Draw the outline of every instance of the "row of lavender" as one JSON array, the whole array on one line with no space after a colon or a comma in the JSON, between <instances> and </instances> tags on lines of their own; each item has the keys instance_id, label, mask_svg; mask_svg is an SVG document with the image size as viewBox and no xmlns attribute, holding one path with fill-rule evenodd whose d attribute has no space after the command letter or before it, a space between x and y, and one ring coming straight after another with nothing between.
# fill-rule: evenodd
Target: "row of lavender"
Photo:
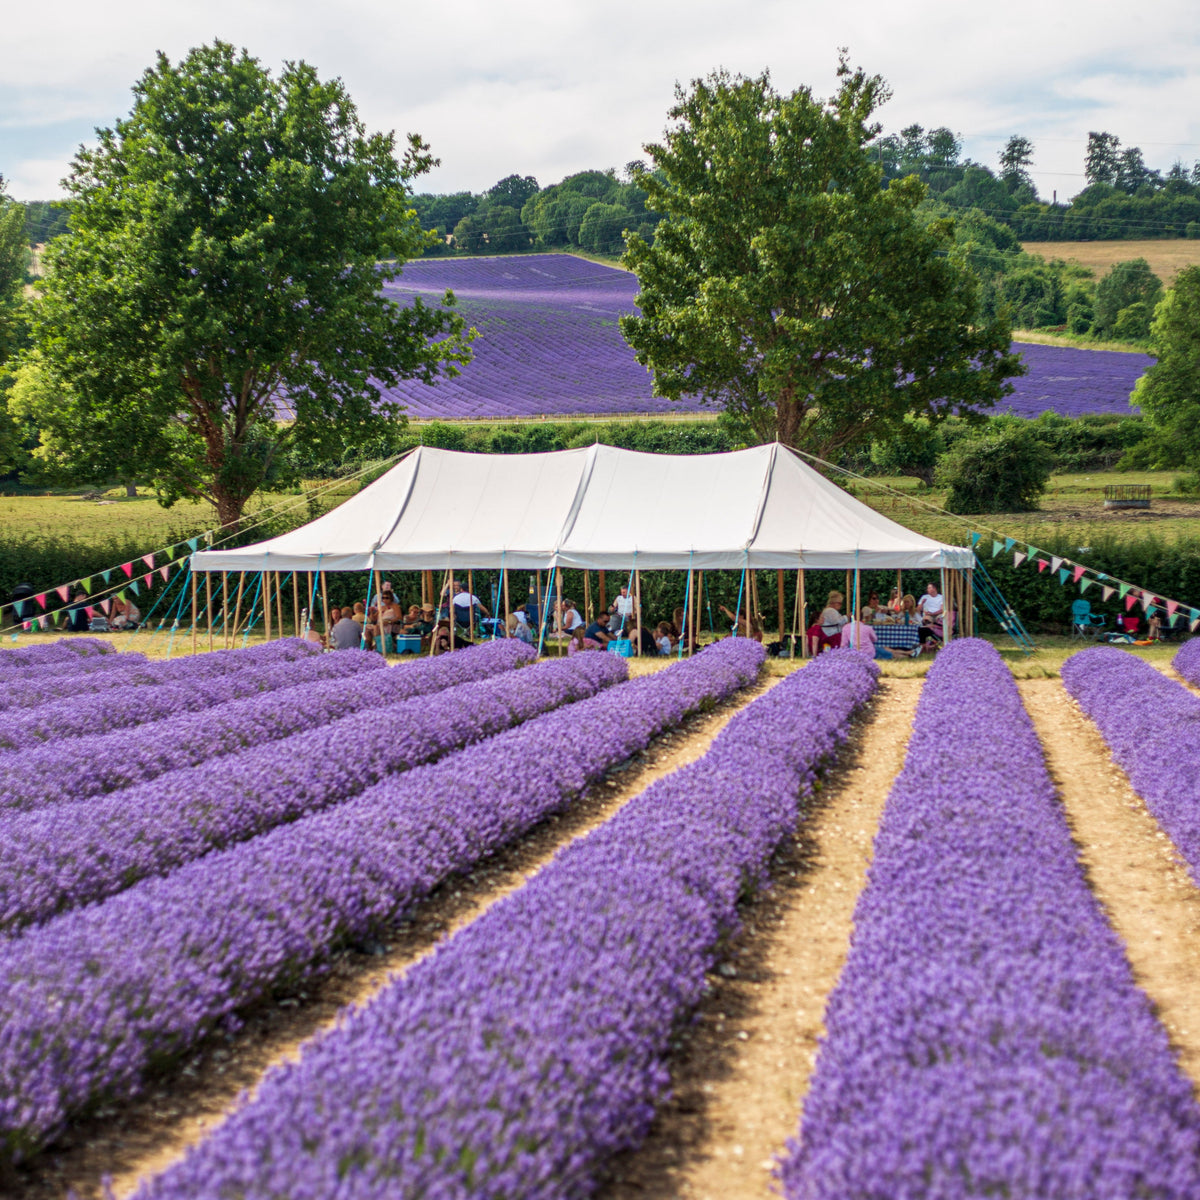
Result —
<instances>
[{"instance_id":1,"label":"row of lavender","mask_svg":"<svg viewBox=\"0 0 1200 1200\"><path fill-rule=\"evenodd\" d=\"M455 685L484 679L537 657L534 652L509 639L443 657L407 664L400 670L386 670L382 656L352 649L264 669L259 678L262 692L228 704L167 716L136 728L136 737L125 730L76 737L0 756L0 809L30 810L96 796L151 780L165 773L190 767L356 715L364 726L395 704ZM253 656L255 650L234 652Z\"/></svg>"},{"instance_id":2,"label":"row of lavender","mask_svg":"<svg viewBox=\"0 0 1200 1200\"><path fill-rule=\"evenodd\" d=\"M1200 697L1164 675L1143 659L1113 647L1096 647L1078 653L1064 663L1061 673L1065 686L1102 733L1115 759L1189 866L1193 881L1200 885ZM1184 678L1200 685L1200 638L1186 643L1176 655L1174 665Z\"/></svg>"},{"instance_id":3,"label":"row of lavender","mask_svg":"<svg viewBox=\"0 0 1200 1200\"><path fill-rule=\"evenodd\" d=\"M1136 986L1121 946L1087 884L1035 734L1009 671L989 644L967 639L942 650L926 680L905 765L887 802L867 886L857 906L852 951L826 1011L826 1029L800 1132L780 1173L788 1200L993 1196L1090 1200L1200 1196L1200 1110L1147 997Z\"/></svg>"},{"instance_id":4,"label":"row of lavender","mask_svg":"<svg viewBox=\"0 0 1200 1200\"><path fill-rule=\"evenodd\" d=\"M151 1065L182 1050L249 1003L322 967L336 947L374 935L397 919L448 874L466 868L570 800L687 713L730 694L755 678L763 652L756 644L741 640L721 644L688 661L534 720L436 763L387 779L356 798L136 885L97 905L66 913L0 947L0 1141L6 1157L21 1159L97 1096L134 1093ZM612 681L610 656L584 655L522 671L524 688L560 695L556 681L567 672L598 687Z\"/></svg>"},{"instance_id":5,"label":"row of lavender","mask_svg":"<svg viewBox=\"0 0 1200 1200\"><path fill-rule=\"evenodd\" d=\"M81 802L52 805L34 812L0 814L0 932L43 921L67 909L115 894L144 877L164 874L213 850L249 839L275 826L343 802L384 779L484 739L539 714L585 697L628 676L624 661L608 654L550 663L520 673L502 669L536 656L536 651L514 640L489 644L433 661L425 675L430 686L414 698L356 712L313 729L192 767L165 773L146 783ZM402 669L371 677L377 697L392 682L412 686L414 675ZM463 666L488 677L451 686Z\"/></svg>"},{"instance_id":6,"label":"row of lavender","mask_svg":"<svg viewBox=\"0 0 1200 1200\"><path fill-rule=\"evenodd\" d=\"M38 674L51 674L58 670L75 667L85 660L95 665L102 657L116 653L112 646L101 639L87 637L62 638L53 643L0 650L0 679L6 681L34 678Z\"/></svg>"},{"instance_id":7,"label":"row of lavender","mask_svg":"<svg viewBox=\"0 0 1200 1200\"><path fill-rule=\"evenodd\" d=\"M300 1062L269 1074L254 1099L181 1163L139 1192L140 1200L221 1195L379 1197L399 1195L556 1197L588 1194L608 1156L641 1140L670 1084L665 1061L673 1031L699 999L723 938L736 930L738 900L762 882L770 854L795 826L818 769L844 742L851 716L875 689L876 666L849 652L833 652L794 674L729 722L703 759L653 784L604 825L566 848L529 883L493 907L305 1052ZM744 640L721 643L695 659L697 667L720 652L758 664L761 648ZM515 794L502 805L525 803Z\"/></svg>"},{"instance_id":8,"label":"row of lavender","mask_svg":"<svg viewBox=\"0 0 1200 1200\"><path fill-rule=\"evenodd\" d=\"M108 729L127 729L188 712L216 707L278 687L283 679L301 683L347 672L347 668L338 665L334 656L324 655L316 645L299 639L288 639L249 649L214 653L211 663L198 656L179 678L163 677L154 686L138 688L119 702L102 706L103 722ZM0 726L0 760L9 753L87 734L96 728L101 710L94 695L87 693L54 698L35 706L8 712ZM110 658L116 668L123 666L120 655ZM302 661L302 670L286 669Z\"/></svg>"}]
</instances>

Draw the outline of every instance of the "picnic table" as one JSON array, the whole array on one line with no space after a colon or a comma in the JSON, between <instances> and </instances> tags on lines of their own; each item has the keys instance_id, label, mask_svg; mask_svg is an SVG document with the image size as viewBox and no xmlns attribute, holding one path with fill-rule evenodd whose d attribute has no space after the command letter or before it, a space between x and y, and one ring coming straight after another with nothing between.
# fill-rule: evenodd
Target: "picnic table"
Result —
<instances>
[{"instance_id":1,"label":"picnic table","mask_svg":"<svg viewBox=\"0 0 1200 1200\"><path fill-rule=\"evenodd\" d=\"M880 624L873 626L877 646L884 647L893 650L910 651L918 645L918 625Z\"/></svg>"}]
</instances>

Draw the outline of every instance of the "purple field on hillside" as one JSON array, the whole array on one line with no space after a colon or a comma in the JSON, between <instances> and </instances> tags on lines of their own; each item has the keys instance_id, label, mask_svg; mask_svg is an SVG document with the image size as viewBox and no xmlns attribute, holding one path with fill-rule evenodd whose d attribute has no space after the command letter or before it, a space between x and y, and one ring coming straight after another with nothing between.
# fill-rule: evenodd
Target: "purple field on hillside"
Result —
<instances>
[{"instance_id":1,"label":"purple field on hillside","mask_svg":"<svg viewBox=\"0 0 1200 1200\"><path fill-rule=\"evenodd\" d=\"M435 302L448 287L455 292L460 312L481 334L474 344L475 357L458 378L429 386L413 380L383 391L387 398L404 404L411 417L451 419L661 413L703 410L699 401L672 402L652 396L650 373L637 363L617 324L620 315L633 311L638 285L634 274L566 254L429 260L411 262L387 290L399 300L415 295ZM1145 355L1019 344L1031 373L1015 382L1015 391L997 409L1031 417L1049 409L1068 417L1098 412L1128 412L1128 397L1137 379L1154 360Z\"/></svg>"}]
</instances>

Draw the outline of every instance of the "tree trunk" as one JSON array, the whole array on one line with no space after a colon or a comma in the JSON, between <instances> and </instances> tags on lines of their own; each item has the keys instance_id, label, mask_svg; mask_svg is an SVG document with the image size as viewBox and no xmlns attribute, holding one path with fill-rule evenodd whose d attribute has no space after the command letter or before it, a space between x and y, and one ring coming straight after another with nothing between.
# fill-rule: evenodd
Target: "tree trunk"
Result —
<instances>
[{"instance_id":1,"label":"tree trunk","mask_svg":"<svg viewBox=\"0 0 1200 1200\"><path fill-rule=\"evenodd\" d=\"M137 498L137 488L136 483L127 481L124 485L125 487L125 493L127 498Z\"/></svg>"},{"instance_id":2,"label":"tree trunk","mask_svg":"<svg viewBox=\"0 0 1200 1200\"><path fill-rule=\"evenodd\" d=\"M219 525L223 532L234 533L239 530L245 501L222 488L214 485L213 490L213 496L216 503Z\"/></svg>"}]
</instances>

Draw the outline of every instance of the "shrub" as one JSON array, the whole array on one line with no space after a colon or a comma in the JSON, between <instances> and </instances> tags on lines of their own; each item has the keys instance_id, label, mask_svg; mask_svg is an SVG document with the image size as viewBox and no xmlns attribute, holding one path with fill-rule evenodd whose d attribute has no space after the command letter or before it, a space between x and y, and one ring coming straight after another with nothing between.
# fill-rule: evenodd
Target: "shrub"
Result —
<instances>
[{"instance_id":1,"label":"shrub","mask_svg":"<svg viewBox=\"0 0 1200 1200\"><path fill-rule=\"evenodd\" d=\"M1053 453L1028 426L1000 428L982 436L962 438L939 460L936 477L938 484L949 489L944 507L955 513L1019 512L1036 510L1056 461Z\"/></svg>"}]
</instances>

